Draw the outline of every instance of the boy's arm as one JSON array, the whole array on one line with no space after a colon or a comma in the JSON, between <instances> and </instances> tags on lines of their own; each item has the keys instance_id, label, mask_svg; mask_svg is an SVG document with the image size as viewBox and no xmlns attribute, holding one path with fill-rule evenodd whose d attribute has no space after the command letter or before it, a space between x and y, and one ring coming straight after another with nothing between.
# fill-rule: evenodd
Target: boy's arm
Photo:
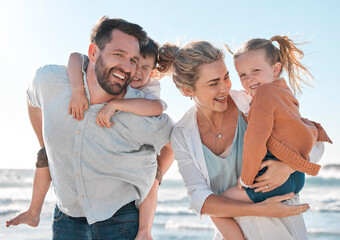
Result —
<instances>
[{"instance_id":1,"label":"boy's arm","mask_svg":"<svg viewBox=\"0 0 340 240\"><path fill-rule=\"evenodd\" d=\"M27 224L34 227L38 226L40 219L40 215L43 203L46 195L50 186L51 180L49 169L49 167L43 167L41 168L36 168L33 185L33 190L31 202L29 209L27 211L20 214L11 220L6 222L6 226L22 224ZM36 107L31 106L28 102L28 108L29 116L31 123L39 142L40 146L43 148L44 144L42 132L42 116L41 109Z\"/></svg>"},{"instance_id":2,"label":"boy's arm","mask_svg":"<svg viewBox=\"0 0 340 240\"><path fill-rule=\"evenodd\" d=\"M159 183L160 178L156 178L150 191L146 198L142 203L139 208L139 228L137 236L135 240L149 239L150 240L152 239L151 235L151 231L155 213L157 204L157 195L160 182ZM161 155L157 156L158 166L162 173L165 173L170 167L174 160L174 156L172 148L170 142L164 146L161 150Z\"/></svg>"},{"instance_id":3,"label":"boy's arm","mask_svg":"<svg viewBox=\"0 0 340 240\"><path fill-rule=\"evenodd\" d=\"M131 98L127 99L112 100L108 103L98 112L96 121L99 126L104 127L104 126L109 128L114 124L110 122L110 118L114 115L117 110L125 112L129 112L137 115L153 117L154 116L160 116L163 111L163 107L161 101L157 99L152 100L143 98Z\"/></svg>"},{"instance_id":4,"label":"boy's arm","mask_svg":"<svg viewBox=\"0 0 340 240\"><path fill-rule=\"evenodd\" d=\"M112 102L112 106L117 109L116 110L133 113L137 115L144 116L158 116L162 114L163 112L163 107L159 99L154 99L136 98L133 98L129 99L112 100L110 103Z\"/></svg>"},{"instance_id":5,"label":"boy's arm","mask_svg":"<svg viewBox=\"0 0 340 240\"><path fill-rule=\"evenodd\" d=\"M75 119L82 120L83 118L84 111L88 109L88 99L87 99L85 91L83 82L82 63L82 58L80 54L78 53L72 53L69 58L69 60L67 68L68 75L70 79L70 81L72 92L71 98L69 106L69 114L72 114Z\"/></svg>"}]
</instances>

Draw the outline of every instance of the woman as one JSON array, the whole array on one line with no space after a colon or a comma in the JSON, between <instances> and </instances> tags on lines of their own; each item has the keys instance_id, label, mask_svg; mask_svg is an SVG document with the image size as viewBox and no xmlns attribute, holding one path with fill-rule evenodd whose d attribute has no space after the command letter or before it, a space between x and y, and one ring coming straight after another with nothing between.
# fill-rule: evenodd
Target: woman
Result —
<instances>
[{"instance_id":1,"label":"woman","mask_svg":"<svg viewBox=\"0 0 340 240\"><path fill-rule=\"evenodd\" d=\"M243 138L246 128L246 123L234 100L229 96L231 84L228 71L223 60L223 51L204 41L190 43L181 48L171 44L166 44L159 50L159 71L164 74L171 74L176 85L184 96L190 97L196 103L175 126L172 136L172 145L179 168L180 173L183 179L189 195L191 208L199 215L209 215L214 222L219 221L223 217L241 217L237 219L245 237L251 239L307 239L306 229L301 215L297 215L309 209L308 204L293 206L288 206L280 202L292 198L289 194L268 199L262 203L250 204L238 202L219 196L223 191L236 184L241 172L242 160ZM274 187L281 185L294 170L279 161L268 160L261 167L268 166L267 172L255 180L259 182L253 185L260 191L265 190L267 185ZM280 176L272 176L276 168L280 168ZM235 99L241 98L234 91ZM299 203L296 197L292 203ZM220 239L217 232L214 239ZM274 217L275 218L264 218L260 216ZM243 217L241 216L258 216L260 217ZM229 239L233 239L232 231Z\"/></svg>"}]
</instances>

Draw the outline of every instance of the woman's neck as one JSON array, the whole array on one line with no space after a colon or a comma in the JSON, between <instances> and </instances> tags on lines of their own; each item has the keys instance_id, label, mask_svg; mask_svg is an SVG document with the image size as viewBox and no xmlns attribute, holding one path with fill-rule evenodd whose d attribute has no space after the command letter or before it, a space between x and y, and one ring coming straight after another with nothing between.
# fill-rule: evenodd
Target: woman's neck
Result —
<instances>
[{"instance_id":1,"label":"woman's neck","mask_svg":"<svg viewBox=\"0 0 340 240\"><path fill-rule=\"evenodd\" d=\"M200 124L202 124L206 125L211 129L219 129L220 127L223 123L222 123L226 110L222 112L219 112L211 110L205 109L197 108L197 119Z\"/></svg>"}]
</instances>

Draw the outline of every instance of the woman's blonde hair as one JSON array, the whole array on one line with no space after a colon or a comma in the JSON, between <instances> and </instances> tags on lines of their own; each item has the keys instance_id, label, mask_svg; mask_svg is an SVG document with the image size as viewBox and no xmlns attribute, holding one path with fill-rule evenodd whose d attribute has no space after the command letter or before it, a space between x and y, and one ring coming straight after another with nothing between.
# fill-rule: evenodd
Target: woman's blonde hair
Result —
<instances>
[{"instance_id":1,"label":"woman's blonde hair","mask_svg":"<svg viewBox=\"0 0 340 240\"><path fill-rule=\"evenodd\" d=\"M178 88L181 90L183 86L187 87L195 91L195 86L197 81L199 77L199 66L205 63L209 63L225 58L222 50L214 46L210 43L205 41L195 41L187 44L182 48L174 44L169 43L165 43L159 50L157 69L161 74L166 75L170 75Z\"/></svg>"},{"instance_id":2,"label":"woman's blonde hair","mask_svg":"<svg viewBox=\"0 0 340 240\"><path fill-rule=\"evenodd\" d=\"M245 43L234 53L232 53L229 47L225 44L225 46L228 50L232 54L234 59L249 51L254 51L264 49L268 60L270 64L274 65L275 63L280 62L282 66L281 70L279 74L280 76L284 68L287 73L289 81L289 84L294 93L301 93L301 83L309 85L312 80L313 82L313 77L309 71L300 61L304 56L304 52L296 47L297 44L292 41L289 37L276 35L271 38L270 40L257 38L249 40ZM279 47L278 49L273 43L275 41L278 43Z\"/></svg>"}]
</instances>

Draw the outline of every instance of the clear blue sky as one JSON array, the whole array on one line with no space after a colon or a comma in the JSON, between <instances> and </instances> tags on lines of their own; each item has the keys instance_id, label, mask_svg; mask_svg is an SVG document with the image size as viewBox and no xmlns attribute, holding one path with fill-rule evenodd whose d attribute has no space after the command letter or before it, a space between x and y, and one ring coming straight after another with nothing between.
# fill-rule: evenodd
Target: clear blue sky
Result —
<instances>
[{"instance_id":1,"label":"clear blue sky","mask_svg":"<svg viewBox=\"0 0 340 240\"><path fill-rule=\"evenodd\" d=\"M104 15L125 19L143 26L150 36L160 43L182 41L183 43L194 40L207 40L217 44L223 41L232 46L237 46L252 37L268 38L277 34L288 34L300 42L312 40L310 44L302 46L305 51L304 63L309 66L316 81L314 88L306 87L303 94L299 99L302 115L316 121L321 122L335 143L326 147L326 152L321 163L338 163L340 132L339 128L340 116L339 106L340 100L340 80L338 75L340 47L339 43L340 35L340 1L293 0L279 1L201 1L179 0L169 1L87 1L55 0L51 1L39 0L8 0L1 3L2 13L0 17L0 45L2 55L0 59L1 80L0 97L1 114L0 123L1 139L0 168L34 168L35 158L39 145L29 123L26 107L25 90L36 69L45 64L66 64L70 52L78 52L87 53L90 30L97 19ZM181 96L170 79L166 78L161 80L162 90L162 97L168 104L167 112L176 122L192 103L187 99ZM234 89L242 89L233 66L230 55L226 54L226 64L230 71Z\"/></svg>"}]
</instances>

